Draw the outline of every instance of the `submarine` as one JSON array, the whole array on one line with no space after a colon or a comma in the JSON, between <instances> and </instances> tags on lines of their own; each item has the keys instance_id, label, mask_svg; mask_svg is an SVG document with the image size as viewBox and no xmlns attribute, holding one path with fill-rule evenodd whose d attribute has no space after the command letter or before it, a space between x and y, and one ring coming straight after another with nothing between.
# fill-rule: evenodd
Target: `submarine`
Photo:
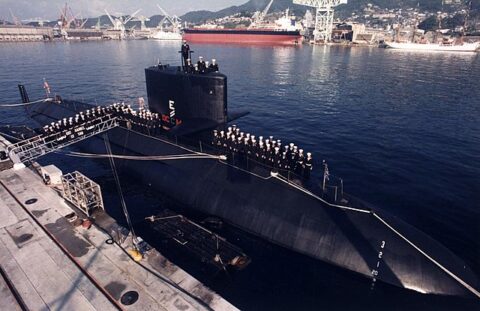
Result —
<instances>
[{"instance_id":1,"label":"submarine","mask_svg":"<svg viewBox=\"0 0 480 311\"><path fill-rule=\"evenodd\" d=\"M54 130L54 125L84 116L89 112L117 115L120 124L106 133L113 154L126 156L115 158L115 162L139 182L149 186L193 212L219 219L246 232L277 245L362 275L374 282L381 281L392 285L426 294L473 297L480 298L478 277L462 260L441 244L419 230L384 210L370 205L343 192L343 188L329 188L328 168L324 163L313 165L324 169L305 174L305 169L299 171L290 165L282 166L240 146L234 137L231 144L222 136L226 133L235 136L239 129L234 126L233 121L247 113L229 109L227 102L227 76L219 72L193 72L184 66L159 65L145 68L148 109L138 112L123 104L103 106L58 98L52 101L40 101L27 106L29 116L47 129ZM91 154L106 154L105 136L97 135L76 144L80 149ZM134 157L167 157L185 154L185 159L136 161ZM25 90L21 90L22 100L28 102Z\"/></svg>"}]
</instances>

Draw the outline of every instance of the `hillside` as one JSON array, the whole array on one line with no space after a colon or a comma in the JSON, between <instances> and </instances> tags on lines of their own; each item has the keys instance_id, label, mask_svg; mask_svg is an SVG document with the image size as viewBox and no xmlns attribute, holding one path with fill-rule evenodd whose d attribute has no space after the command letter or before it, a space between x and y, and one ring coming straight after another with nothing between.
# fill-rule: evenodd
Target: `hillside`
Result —
<instances>
[{"instance_id":1,"label":"hillside","mask_svg":"<svg viewBox=\"0 0 480 311\"><path fill-rule=\"evenodd\" d=\"M357 12L364 8L369 4L375 5L381 8L396 9L400 8L405 9L415 7L432 12L443 11L453 11L455 6L446 5L442 7L442 0L349 0L348 4L342 4L336 8L336 17L344 18L350 16L353 12ZM192 23L201 23L211 19L221 18L227 16L239 13L246 13L251 14L256 11L262 11L270 0L250 0L243 4L238 6L231 6L215 12L204 10L188 12L181 17L182 21L186 21ZM307 9L314 9L304 6L292 4L292 0L275 0L269 12L269 13L283 11L288 7L295 16L303 16ZM100 25L110 27L111 23L106 15L89 18L84 26L87 28L95 27L100 18ZM480 0L472 0L471 18L479 18L480 14ZM155 15L150 17L150 21L146 22L147 27L156 27L163 18L161 15ZM128 23L127 28L135 26L136 30L140 28L140 21L133 21ZM53 27L57 22L55 21L46 24Z\"/></svg>"},{"instance_id":2,"label":"hillside","mask_svg":"<svg viewBox=\"0 0 480 311\"><path fill-rule=\"evenodd\" d=\"M440 0L424 0L420 1L416 0L351 0L346 4L341 5L336 9L338 16L349 16L353 12L358 10L370 3L378 6L382 8L407 8L418 7L423 10L436 11L442 10L442 1ZM232 6L216 12L206 11L193 11L181 16L182 20L195 23L203 22L209 19L219 18L230 15L243 12L253 12L264 9L269 0L251 0L242 5L236 6ZM283 10L290 8L295 15L303 15L308 7L293 4L291 0L275 0L269 12L273 12ZM480 10L480 0L472 0L472 10ZM444 6L443 10L448 10L452 8L451 6Z\"/></svg>"}]
</instances>

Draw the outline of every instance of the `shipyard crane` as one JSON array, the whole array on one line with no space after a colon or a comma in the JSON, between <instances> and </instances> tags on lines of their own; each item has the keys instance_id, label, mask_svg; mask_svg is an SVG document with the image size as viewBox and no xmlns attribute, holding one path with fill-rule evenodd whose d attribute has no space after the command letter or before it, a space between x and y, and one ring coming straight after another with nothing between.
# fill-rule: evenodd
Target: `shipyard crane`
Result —
<instances>
[{"instance_id":1,"label":"shipyard crane","mask_svg":"<svg viewBox=\"0 0 480 311\"><path fill-rule=\"evenodd\" d=\"M150 18L147 17L142 15L143 16L138 16L134 19L130 20L133 21L139 21L140 23L140 28L142 31L147 30L146 23L148 21L150 21Z\"/></svg>"},{"instance_id":2,"label":"shipyard crane","mask_svg":"<svg viewBox=\"0 0 480 311\"><path fill-rule=\"evenodd\" d=\"M341 4L346 4L348 0L293 0L293 4L297 4L316 8L315 28L314 33L314 37L316 41L322 41L326 42L331 40L333 26L334 8Z\"/></svg>"},{"instance_id":3,"label":"shipyard crane","mask_svg":"<svg viewBox=\"0 0 480 311\"><path fill-rule=\"evenodd\" d=\"M261 12L259 11L255 12L253 16L252 17L253 20L251 26L252 27L256 26L262 23L266 16L269 10L272 5L274 0L270 0L270 1L263 11Z\"/></svg>"},{"instance_id":4,"label":"shipyard crane","mask_svg":"<svg viewBox=\"0 0 480 311\"><path fill-rule=\"evenodd\" d=\"M160 28L163 23L164 23L165 19L169 21L172 26L174 30L176 30L180 29L181 19L177 16L176 15L170 16L158 3L157 6L161 12L164 16L164 18L159 24Z\"/></svg>"},{"instance_id":5,"label":"shipyard crane","mask_svg":"<svg viewBox=\"0 0 480 311\"><path fill-rule=\"evenodd\" d=\"M110 15L108 11L105 8L105 13L106 13L114 28L114 30L116 30L125 31L125 27L127 23L131 21L141 10L141 9L138 10L124 18L125 17L114 18Z\"/></svg>"},{"instance_id":6,"label":"shipyard crane","mask_svg":"<svg viewBox=\"0 0 480 311\"><path fill-rule=\"evenodd\" d=\"M12 21L14 25L18 26L22 25L22 24L18 17L16 17L11 9L9 9L11 17L12 17Z\"/></svg>"},{"instance_id":7,"label":"shipyard crane","mask_svg":"<svg viewBox=\"0 0 480 311\"><path fill-rule=\"evenodd\" d=\"M59 25L60 25L62 29L69 29L72 23L74 21L76 26L77 22L77 18L80 14L74 15L72 10L66 3L64 8L59 8L60 12L60 16Z\"/></svg>"}]
</instances>

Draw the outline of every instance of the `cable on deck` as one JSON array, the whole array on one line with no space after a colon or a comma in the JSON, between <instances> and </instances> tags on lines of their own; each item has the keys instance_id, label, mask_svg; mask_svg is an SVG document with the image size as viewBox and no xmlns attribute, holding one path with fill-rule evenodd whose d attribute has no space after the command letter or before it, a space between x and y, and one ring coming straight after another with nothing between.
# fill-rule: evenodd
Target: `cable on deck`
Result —
<instances>
[{"instance_id":1,"label":"cable on deck","mask_svg":"<svg viewBox=\"0 0 480 311\"><path fill-rule=\"evenodd\" d=\"M30 102L22 103L4 104L0 104L0 108L3 107L17 107L26 106L42 102L49 102L54 100L51 98L45 98L47 99L43 99Z\"/></svg>"},{"instance_id":2,"label":"cable on deck","mask_svg":"<svg viewBox=\"0 0 480 311\"><path fill-rule=\"evenodd\" d=\"M128 160L143 161L164 161L171 160L194 159L213 159L224 160L226 156L216 156L202 153L190 154L166 155L140 156L126 155L122 155L110 154L112 155L104 154L88 153L78 152L74 152L56 151L56 153L62 154L74 157L93 158L98 158L96 159L105 158L112 158Z\"/></svg>"}]
</instances>

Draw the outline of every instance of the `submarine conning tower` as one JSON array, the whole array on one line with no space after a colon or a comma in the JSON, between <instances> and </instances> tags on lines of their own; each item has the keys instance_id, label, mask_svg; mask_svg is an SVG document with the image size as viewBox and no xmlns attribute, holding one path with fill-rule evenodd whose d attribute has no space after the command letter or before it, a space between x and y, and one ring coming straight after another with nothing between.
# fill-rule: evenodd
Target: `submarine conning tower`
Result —
<instances>
[{"instance_id":1,"label":"submarine conning tower","mask_svg":"<svg viewBox=\"0 0 480 311\"><path fill-rule=\"evenodd\" d=\"M172 126L181 124L186 125L200 122L212 126L222 124L228 122L227 107L227 76L218 72L194 73L190 73L183 70L180 66L159 65L150 67L145 69L147 94L148 98L149 107L152 112L161 114L163 120L171 123Z\"/></svg>"}]
</instances>

